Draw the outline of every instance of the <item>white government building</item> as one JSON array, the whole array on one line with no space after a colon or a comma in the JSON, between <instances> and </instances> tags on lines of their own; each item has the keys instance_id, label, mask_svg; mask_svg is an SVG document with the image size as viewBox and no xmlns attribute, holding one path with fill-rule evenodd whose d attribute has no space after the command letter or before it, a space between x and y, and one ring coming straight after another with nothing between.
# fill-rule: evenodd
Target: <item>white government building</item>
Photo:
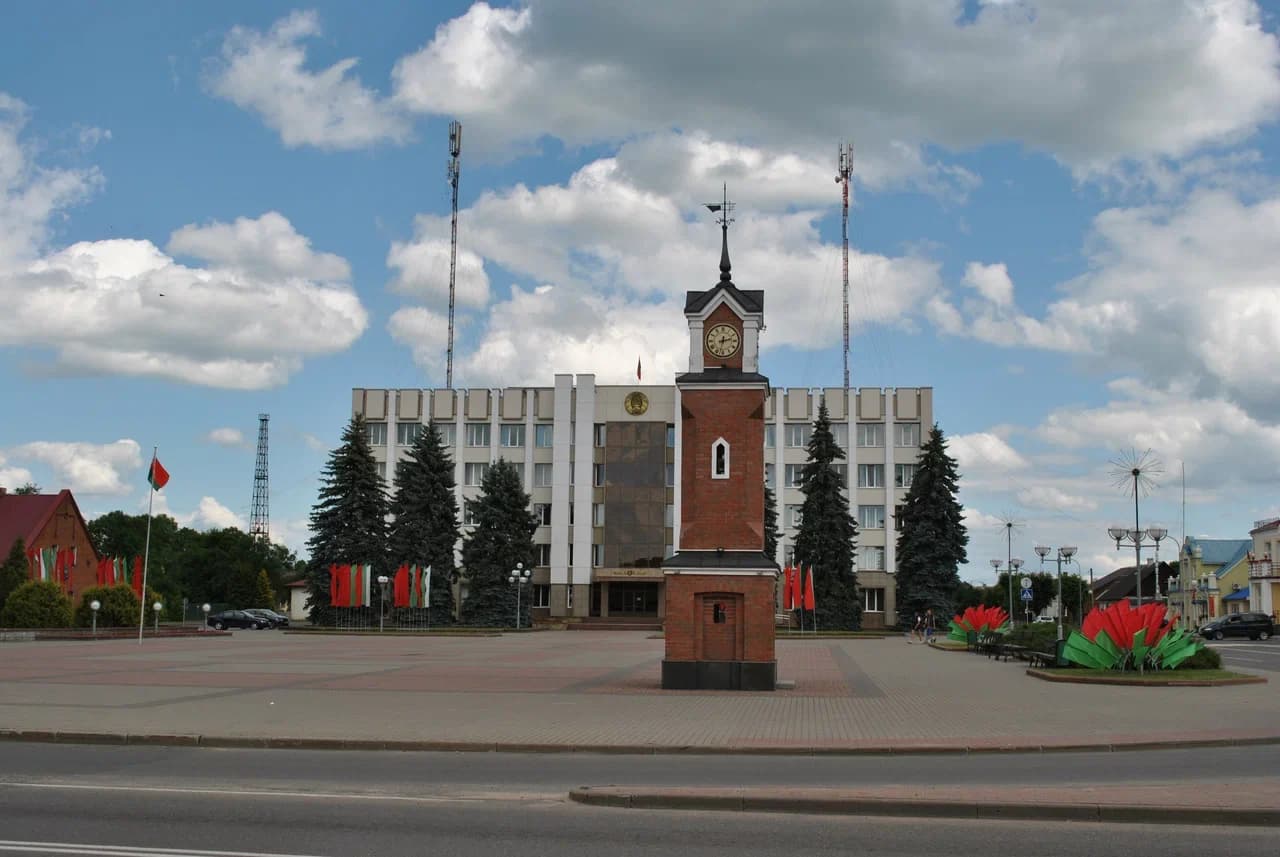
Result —
<instances>
[{"instance_id":1,"label":"white government building","mask_svg":"<svg viewBox=\"0 0 1280 857\"><path fill-rule=\"evenodd\" d=\"M661 621L664 601L662 559L679 550L680 506L679 401L676 385L596 385L593 374L556 374L553 387L451 389L353 389L352 414L364 417L379 470L390 486L395 464L428 423L436 425L455 464L456 495L466 531L465 500L476 497L486 469L501 457L518 467L540 524L534 536L537 554L532 591L535 618L563 621ZM858 523L858 576L864 600L864 628L894 624L895 513L913 479L922 441L933 424L932 388L773 388L767 401L764 459L766 479L776 494L780 537L777 561L782 566L791 558L803 497L797 486L818 404L825 398L836 440L845 451L844 475L855 474L848 504Z\"/></svg>"}]
</instances>

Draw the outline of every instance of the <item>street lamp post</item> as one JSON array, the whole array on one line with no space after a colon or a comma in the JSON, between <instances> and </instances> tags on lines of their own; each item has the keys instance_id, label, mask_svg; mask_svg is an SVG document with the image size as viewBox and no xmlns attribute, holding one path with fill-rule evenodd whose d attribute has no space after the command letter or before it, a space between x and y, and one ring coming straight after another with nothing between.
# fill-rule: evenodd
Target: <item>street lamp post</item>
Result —
<instances>
[{"instance_id":1,"label":"street lamp post","mask_svg":"<svg viewBox=\"0 0 1280 857\"><path fill-rule=\"evenodd\" d=\"M1073 546L1062 546L1057 549L1056 557L1057 581L1057 639L1060 641L1064 639L1062 574L1062 563L1065 559L1069 563L1078 549ZM1035 547L1035 551L1041 560L1041 567L1043 570L1043 561L1053 548L1041 545Z\"/></svg>"},{"instance_id":2,"label":"street lamp post","mask_svg":"<svg viewBox=\"0 0 1280 857\"><path fill-rule=\"evenodd\" d=\"M1013 607L1014 603L1013 592L1013 577L1024 564L1023 560L1019 558L1009 558L1007 567L1004 569L1008 574L1009 618L1011 626L1014 624L1014 616ZM1001 560L997 559L991 559L990 562L997 575L1000 573Z\"/></svg>"},{"instance_id":3,"label":"street lamp post","mask_svg":"<svg viewBox=\"0 0 1280 857\"><path fill-rule=\"evenodd\" d=\"M1162 598L1167 597L1167 593L1161 594L1159 559L1159 545L1161 541L1168 537L1168 532L1167 528L1153 526L1147 528L1147 534L1155 543L1154 562L1155 560L1155 579L1154 583L1155 591L1155 596L1158 600Z\"/></svg>"},{"instance_id":4,"label":"street lamp post","mask_svg":"<svg viewBox=\"0 0 1280 857\"><path fill-rule=\"evenodd\" d=\"M377 580L380 586L380 607L379 611L380 627L380 634L384 631L385 610L386 596L386 586L390 579L387 575L378 575Z\"/></svg>"},{"instance_id":5,"label":"street lamp post","mask_svg":"<svg viewBox=\"0 0 1280 857\"><path fill-rule=\"evenodd\" d=\"M211 609L211 605L208 603L202 603L201 608L204 615L204 623L201 630L206 632L208 629L208 615Z\"/></svg>"},{"instance_id":6,"label":"street lamp post","mask_svg":"<svg viewBox=\"0 0 1280 857\"><path fill-rule=\"evenodd\" d=\"M530 580L532 572L530 569L525 569L522 562L518 562L515 568L511 571L508 579L510 584L515 585L517 593L517 601L515 619L516 630L520 630L521 614L521 593L523 586Z\"/></svg>"},{"instance_id":7,"label":"street lamp post","mask_svg":"<svg viewBox=\"0 0 1280 857\"><path fill-rule=\"evenodd\" d=\"M1145 529L1129 528L1117 525L1109 527L1107 533L1115 541L1118 551L1122 542L1132 542L1135 550L1135 578L1137 606L1142 606L1141 567L1141 548L1148 540L1154 544L1156 549L1156 562L1153 600L1159 600L1161 596L1159 585L1158 546L1160 541L1167 537L1167 529L1162 527L1150 527Z\"/></svg>"},{"instance_id":8,"label":"street lamp post","mask_svg":"<svg viewBox=\"0 0 1280 857\"><path fill-rule=\"evenodd\" d=\"M96 639L96 625L98 612L101 607L101 602L95 599L90 602L90 606L92 618L92 634Z\"/></svg>"},{"instance_id":9,"label":"street lamp post","mask_svg":"<svg viewBox=\"0 0 1280 857\"><path fill-rule=\"evenodd\" d=\"M160 614L163 608L163 604L157 600L152 606L154 616L153 633L158 635L158 622Z\"/></svg>"}]
</instances>

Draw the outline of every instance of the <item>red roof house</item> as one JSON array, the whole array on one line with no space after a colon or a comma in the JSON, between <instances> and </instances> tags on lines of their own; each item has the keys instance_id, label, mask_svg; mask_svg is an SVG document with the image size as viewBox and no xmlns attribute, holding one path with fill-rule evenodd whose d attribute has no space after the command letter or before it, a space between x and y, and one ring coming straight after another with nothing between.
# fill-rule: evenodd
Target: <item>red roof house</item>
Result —
<instances>
[{"instance_id":1,"label":"red roof house","mask_svg":"<svg viewBox=\"0 0 1280 857\"><path fill-rule=\"evenodd\" d=\"M59 582L75 604L79 593L96 584L96 569L98 558L91 542L85 521L70 491L64 490L56 494L15 495L0 487L0 563L7 557L15 541L21 539L29 560L29 576L34 579L39 576L38 551L51 550L55 553L69 549L74 550L74 561L63 570Z\"/></svg>"}]
</instances>

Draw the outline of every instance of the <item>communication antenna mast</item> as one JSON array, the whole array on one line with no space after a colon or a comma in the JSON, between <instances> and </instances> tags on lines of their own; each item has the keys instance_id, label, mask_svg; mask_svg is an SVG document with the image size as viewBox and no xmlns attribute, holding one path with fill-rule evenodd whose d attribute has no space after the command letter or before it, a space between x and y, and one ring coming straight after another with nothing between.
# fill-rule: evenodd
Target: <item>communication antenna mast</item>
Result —
<instances>
[{"instance_id":1,"label":"communication antenna mast","mask_svg":"<svg viewBox=\"0 0 1280 857\"><path fill-rule=\"evenodd\" d=\"M458 192L460 172L461 130L461 123L455 120L449 123L449 146L450 158L447 169L448 180L451 186L451 242L449 284L448 329L446 388L452 389L456 271L458 203Z\"/></svg>"},{"instance_id":2,"label":"communication antenna mast","mask_svg":"<svg viewBox=\"0 0 1280 857\"><path fill-rule=\"evenodd\" d=\"M850 338L849 323L849 249L848 230L849 208L849 185L853 148L853 143L839 143L838 150L838 174L835 178L836 182L842 185L842 235L843 319L843 384L846 389L850 387L849 357Z\"/></svg>"},{"instance_id":3,"label":"communication antenna mast","mask_svg":"<svg viewBox=\"0 0 1280 857\"><path fill-rule=\"evenodd\" d=\"M255 464L250 533L251 537L269 543L269 494L268 471L268 429L269 415L262 412L259 416L259 427L257 451Z\"/></svg>"}]
</instances>

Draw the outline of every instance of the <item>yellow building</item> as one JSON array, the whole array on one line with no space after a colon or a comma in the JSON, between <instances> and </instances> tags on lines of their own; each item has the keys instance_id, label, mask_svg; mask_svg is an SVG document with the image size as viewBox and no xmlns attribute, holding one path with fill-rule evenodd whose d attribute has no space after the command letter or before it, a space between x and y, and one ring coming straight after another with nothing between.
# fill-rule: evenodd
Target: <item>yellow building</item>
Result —
<instances>
[{"instance_id":1,"label":"yellow building","mask_svg":"<svg viewBox=\"0 0 1280 857\"><path fill-rule=\"evenodd\" d=\"M1252 611L1265 613L1275 619L1280 611L1280 518L1272 518L1256 522L1251 532L1251 549L1248 578L1250 606Z\"/></svg>"}]
</instances>

